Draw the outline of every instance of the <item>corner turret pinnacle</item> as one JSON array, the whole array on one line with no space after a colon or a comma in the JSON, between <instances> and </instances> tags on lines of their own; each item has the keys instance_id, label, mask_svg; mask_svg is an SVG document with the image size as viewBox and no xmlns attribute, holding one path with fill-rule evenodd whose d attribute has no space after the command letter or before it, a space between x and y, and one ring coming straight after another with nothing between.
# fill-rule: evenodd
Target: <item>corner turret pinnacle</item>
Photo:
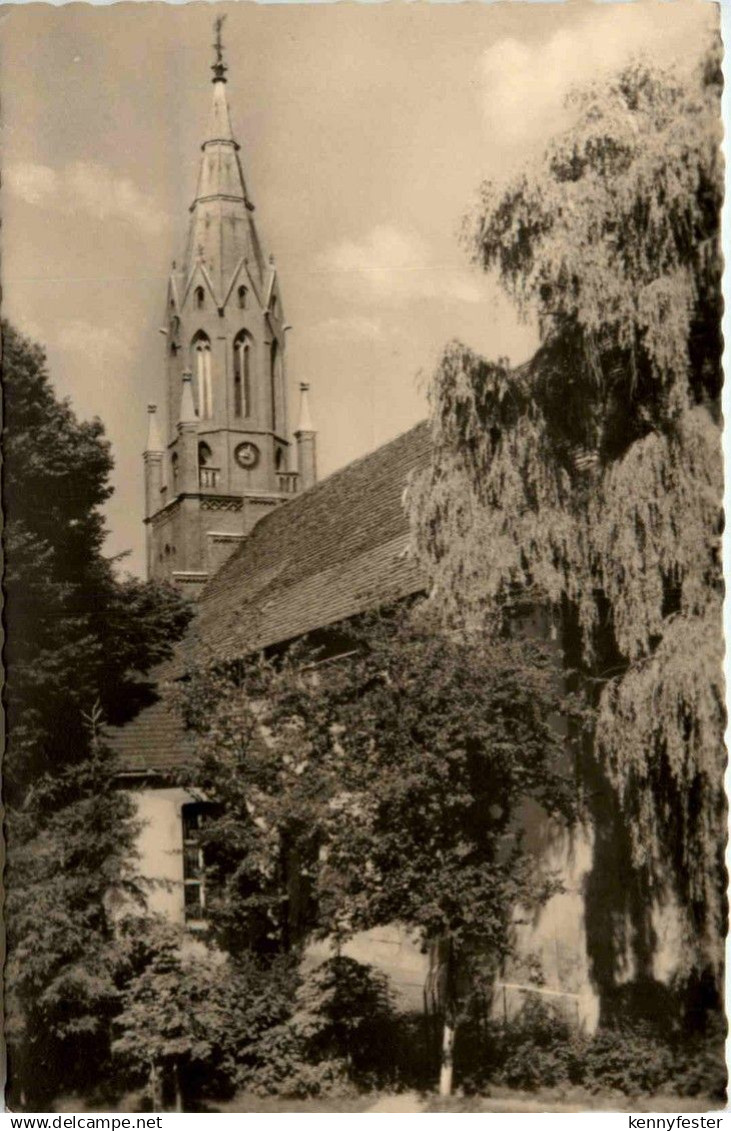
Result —
<instances>
[{"instance_id":1,"label":"corner turret pinnacle","mask_svg":"<svg viewBox=\"0 0 731 1131\"><path fill-rule=\"evenodd\" d=\"M196 423L197 419L193 398L192 385L192 375L190 371L185 371L182 377L182 390L179 420L179 425Z\"/></svg>"},{"instance_id":2,"label":"corner turret pinnacle","mask_svg":"<svg viewBox=\"0 0 731 1131\"><path fill-rule=\"evenodd\" d=\"M148 433L145 453L162 453L164 449L160 435L157 420L157 404L148 404Z\"/></svg>"},{"instance_id":3,"label":"corner turret pinnacle","mask_svg":"<svg viewBox=\"0 0 731 1131\"><path fill-rule=\"evenodd\" d=\"M313 426L310 413L308 396L309 384L301 381L300 386L301 396L299 422L294 434L297 447L299 482L300 490L307 490L317 482L316 433Z\"/></svg>"},{"instance_id":4,"label":"corner turret pinnacle","mask_svg":"<svg viewBox=\"0 0 731 1131\"><path fill-rule=\"evenodd\" d=\"M298 425L295 434L307 432L308 433L315 431L312 423L309 402L309 384L304 382L300 382L300 409Z\"/></svg>"}]
</instances>

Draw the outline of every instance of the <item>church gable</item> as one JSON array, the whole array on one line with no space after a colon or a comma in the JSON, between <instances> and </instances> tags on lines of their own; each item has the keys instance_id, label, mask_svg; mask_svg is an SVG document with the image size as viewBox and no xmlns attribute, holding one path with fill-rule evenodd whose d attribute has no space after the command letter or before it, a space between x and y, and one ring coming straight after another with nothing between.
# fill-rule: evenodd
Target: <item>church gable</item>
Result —
<instances>
[{"instance_id":1,"label":"church gable","mask_svg":"<svg viewBox=\"0 0 731 1131\"><path fill-rule=\"evenodd\" d=\"M221 300L215 290L213 282L202 259L197 259L193 265L185 286L181 308L203 306L207 297L216 310L221 304ZM199 293L199 289L203 289L203 303Z\"/></svg>"}]
</instances>

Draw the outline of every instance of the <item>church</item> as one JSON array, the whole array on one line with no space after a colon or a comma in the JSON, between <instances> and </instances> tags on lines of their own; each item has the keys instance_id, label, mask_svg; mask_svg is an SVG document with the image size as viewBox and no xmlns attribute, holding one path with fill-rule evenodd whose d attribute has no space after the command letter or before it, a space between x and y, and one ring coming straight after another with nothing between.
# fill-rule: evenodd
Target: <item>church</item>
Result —
<instances>
[{"instance_id":1,"label":"church","mask_svg":"<svg viewBox=\"0 0 731 1131\"><path fill-rule=\"evenodd\" d=\"M171 581L196 599L196 615L186 638L157 676L161 683L180 678L191 661L233 661L261 650L273 651L308 633L333 656L338 656L337 625L381 603L424 592L425 580L410 551L410 530L402 499L409 476L429 464L431 430L427 421L318 482L315 431L308 402L308 386L302 382L292 434L287 380L287 326L281 278L257 226L231 118L219 27L210 110L183 258L172 266L166 293L164 422L158 423L157 405L149 404L149 435L143 458L148 577ZM142 828L139 847L141 873L154 881L150 907L194 931L205 929L205 883L197 837L202 803L176 783L176 772L190 755L184 730L163 697L123 728L110 728L109 738L120 759L122 782L135 796ZM588 960L585 892L592 863L593 830L560 833L535 813L528 822L527 840L544 863L562 874L564 887L523 930L522 946L527 960L497 986L501 1009L514 1011L531 995L546 995L585 1028L594 1029L600 1012ZM391 930L365 933L351 941L349 954L383 968L408 1004L421 1005L426 960L396 926ZM659 925L658 978L672 970L674 942ZM533 956L539 956L540 977L529 973Z\"/></svg>"}]
</instances>

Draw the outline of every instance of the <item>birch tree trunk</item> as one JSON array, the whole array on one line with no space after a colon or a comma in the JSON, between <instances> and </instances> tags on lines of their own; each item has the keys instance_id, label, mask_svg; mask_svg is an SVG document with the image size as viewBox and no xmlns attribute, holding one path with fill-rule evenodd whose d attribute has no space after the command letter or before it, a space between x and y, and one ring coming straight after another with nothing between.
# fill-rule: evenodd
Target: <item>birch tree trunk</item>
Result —
<instances>
[{"instance_id":1,"label":"birch tree trunk","mask_svg":"<svg viewBox=\"0 0 731 1131\"><path fill-rule=\"evenodd\" d=\"M155 1062L151 1062L149 1078L152 1107L152 1111L156 1113L160 1111L158 1074Z\"/></svg>"},{"instance_id":2,"label":"birch tree trunk","mask_svg":"<svg viewBox=\"0 0 731 1131\"><path fill-rule=\"evenodd\" d=\"M454 963L454 951L452 939L446 934L434 943L430 952L430 963L431 967L429 985L437 1006L443 1017L439 1084L439 1096L448 1096L452 1094L454 1053L457 1019L457 1006Z\"/></svg>"},{"instance_id":3,"label":"birch tree trunk","mask_svg":"<svg viewBox=\"0 0 731 1131\"><path fill-rule=\"evenodd\" d=\"M184 1109L183 1105L183 1101L178 1063L176 1061L173 1066L174 1096L175 1094L175 1112L182 1113Z\"/></svg>"},{"instance_id":4,"label":"birch tree trunk","mask_svg":"<svg viewBox=\"0 0 731 1131\"><path fill-rule=\"evenodd\" d=\"M456 1027L450 1011L445 1009L443 1028L439 1091L439 1096L448 1096L452 1095L453 1075L453 1058Z\"/></svg>"}]
</instances>

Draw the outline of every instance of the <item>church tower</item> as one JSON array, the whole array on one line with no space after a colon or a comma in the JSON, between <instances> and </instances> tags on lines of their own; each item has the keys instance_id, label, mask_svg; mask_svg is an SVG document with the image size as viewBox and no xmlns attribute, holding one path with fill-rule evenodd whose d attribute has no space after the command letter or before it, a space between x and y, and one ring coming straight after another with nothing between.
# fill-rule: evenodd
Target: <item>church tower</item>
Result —
<instances>
[{"instance_id":1,"label":"church tower","mask_svg":"<svg viewBox=\"0 0 731 1131\"><path fill-rule=\"evenodd\" d=\"M294 471L289 433L286 375L286 326L279 280L273 257L263 252L229 114L221 37L222 16L217 21L211 110L190 217L186 250L180 269L174 262L167 289L165 337L166 345L167 422L165 439L161 438L155 405L149 405L150 428L144 459L148 577L176 581L194 595L262 516L314 482L314 436L306 406L306 387L302 394L305 427L298 427L296 434L303 474Z\"/></svg>"}]
</instances>

